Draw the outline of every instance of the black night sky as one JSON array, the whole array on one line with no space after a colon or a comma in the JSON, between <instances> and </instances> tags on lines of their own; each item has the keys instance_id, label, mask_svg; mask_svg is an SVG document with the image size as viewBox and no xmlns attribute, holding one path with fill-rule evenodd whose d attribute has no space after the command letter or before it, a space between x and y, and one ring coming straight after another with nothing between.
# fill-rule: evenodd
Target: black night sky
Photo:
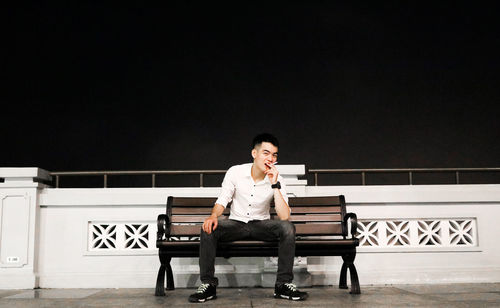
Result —
<instances>
[{"instance_id":1,"label":"black night sky","mask_svg":"<svg viewBox=\"0 0 500 308\"><path fill-rule=\"evenodd\" d=\"M280 164L305 164L309 168L496 167L500 166L499 81L500 31L497 8L471 3L465 7L453 2L418 3L413 5L390 2L346 4L304 1L271 6L263 2L215 6L214 1L204 2L181 1L158 7L70 3L65 6L46 6L40 4L3 10L4 38L1 68L4 78L1 97L2 140L0 167L37 166L51 171L177 169L224 169L234 164L250 161L250 142L255 133L273 132L280 140Z\"/></svg>"}]
</instances>

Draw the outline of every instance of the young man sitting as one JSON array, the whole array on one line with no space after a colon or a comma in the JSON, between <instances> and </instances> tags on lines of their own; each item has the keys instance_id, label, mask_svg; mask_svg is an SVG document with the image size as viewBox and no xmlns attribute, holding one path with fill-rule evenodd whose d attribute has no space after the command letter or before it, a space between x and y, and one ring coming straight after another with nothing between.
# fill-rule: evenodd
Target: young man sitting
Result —
<instances>
[{"instance_id":1,"label":"young man sitting","mask_svg":"<svg viewBox=\"0 0 500 308\"><path fill-rule=\"evenodd\" d=\"M291 210L288 205L288 199L285 186L275 165L278 155L278 141L272 134L260 134L254 138L251 153L254 162L231 167L227 172L223 180L221 192L212 210L211 216L205 219L201 231L199 264L200 268L200 279L202 283L196 292L189 297L189 302L202 302L216 298L216 288L219 282L215 276L215 262L217 243L248 239L268 241L279 241L278 260L278 268L274 294L275 298L283 298L291 300L302 300L307 298L307 293L299 291L293 283L293 265L295 253L295 227L289 220ZM226 207L232 201L229 219L217 220ZM278 219L270 219L270 204L273 199Z\"/></svg>"}]
</instances>

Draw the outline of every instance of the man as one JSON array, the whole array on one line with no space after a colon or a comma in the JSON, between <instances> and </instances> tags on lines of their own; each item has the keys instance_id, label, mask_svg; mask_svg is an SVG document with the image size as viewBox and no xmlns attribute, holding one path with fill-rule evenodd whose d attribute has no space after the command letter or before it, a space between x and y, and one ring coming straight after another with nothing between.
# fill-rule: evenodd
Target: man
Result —
<instances>
[{"instance_id":1,"label":"man","mask_svg":"<svg viewBox=\"0 0 500 308\"><path fill-rule=\"evenodd\" d=\"M260 134L254 138L251 153L254 162L231 167L227 172L223 180L221 192L213 208L210 216L204 220L201 232L199 266L200 264L200 279L202 283L196 292L189 297L189 302L202 302L216 298L216 289L218 281L214 274L217 243L246 239L251 239L269 241L279 241L278 260L278 268L274 296L278 298L284 298L292 300L304 300L308 293L299 291L293 283L293 264L295 253L295 227L289 220L291 211L288 205L288 198L286 194L286 188L276 167L279 146L277 138L270 134ZM229 219L217 220L226 207L232 201ZM269 213L270 204L273 199L278 219L272 220Z\"/></svg>"}]
</instances>

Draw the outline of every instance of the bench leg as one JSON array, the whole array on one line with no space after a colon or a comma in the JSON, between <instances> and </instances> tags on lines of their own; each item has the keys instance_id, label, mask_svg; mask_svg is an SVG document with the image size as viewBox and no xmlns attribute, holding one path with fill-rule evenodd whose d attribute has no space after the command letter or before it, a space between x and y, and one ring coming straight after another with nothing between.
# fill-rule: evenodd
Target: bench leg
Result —
<instances>
[{"instance_id":1,"label":"bench leg","mask_svg":"<svg viewBox=\"0 0 500 308\"><path fill-rule=\"evenodd\" d=\"M344 261L342 266L340 275L339 288L343 289L347 289L347 269L349 269L350 276L351 282L351 289L350 294L360 294L360 288L358 276L357 271L354 264L355 253L350 253L342 256L343 261Z\"/></svg>"},{"instance_id":2,"label":"bench leg","mask_svg":"<svg viewBox=\"0 0 500 308\"><path fill-rule=\"evenodd\" d=\"M167 290L174 290L175 288L174 286L173 273L170 262L172 258L167 256L160 250L159 255L161 265L158 273L155 292L155 296L165 296L165 272L167 276Z\"/></svg>"},{"instance_id":3,"label":"bench leg","mask_svg":"<svg viewBox=\"0 0 500 308\"><path fill-rule=\"evenodd\" d=\"M357 271L354 265L354 263L353 263L349 265L349 269L351 280L351 289L350 293L353 294L360 294L360 288L358 276Z\"/></svg>"},{"instance_id":4,"label":"bench leg","mask_svg":"<svg viewBox=\"0 0 500 308\"><path fill-rule=\"evenodd\" d=\"M174 290L175 288L174 284L173 273L170 262L171 261L171 257L168 257L167 260L166 268L167 278L167 290Z\"/></svg>"},{"instance_id":5,"label":"bench leg","mask_svg":"<svg viewBox=\"0 0 500 308\"><path fill-rule=\"evenodd\" d=\"M347 282L347 269L348 267L346 263L344 262L342 265L341 271L340 274L339 288L342 289L348 289Z\"/></svg>"},{"instance_id":6,"label":"bench leg","mask_svg":"<svg viewBox=\"0 0 500 308\"><path fill-rule=\"evenodd\" d=\"M164 283L165 281L166 261L167 258L162 252L160 248L159 255L160 262L161 264L158 273L157 277L155 293L155 296L165 296L165 290Z\"/></svg>"}]
</instances>

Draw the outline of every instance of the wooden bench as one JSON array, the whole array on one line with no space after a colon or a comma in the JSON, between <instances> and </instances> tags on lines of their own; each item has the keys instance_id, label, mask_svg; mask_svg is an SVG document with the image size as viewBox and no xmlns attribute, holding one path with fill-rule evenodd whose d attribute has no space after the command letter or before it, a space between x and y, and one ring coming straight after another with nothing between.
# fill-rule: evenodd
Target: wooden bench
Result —
<instances>
[{"instance_id":1,"label":"wooden bench","mask_svg":"<svg viewBox=\"0 0 500 308\"><path fill-rule=\"evenodd\" d=\"M341 256L344 260L340 273L339 288L347 289L347 269L349 269L351 280L351 294L360 294L360 289L358 277L354 262L356 251L359 241L355 236L357 229L357 216L353 213L346 213L346 208L344 196L316 197L289 197L289 204L292 209L291 220L296 227L296 256ZM159 249L160 267L157 278L155 296L165 296L165 272L167 280L167 290L174 290L173 272L170 263L172 257L199 257L199 238L203 221L209 216L217 198L202 198L168 197L166 213L158 216L157 246ZM277 256L278 243L250 240L244 240L226 243L219 243L216 256L227 257ZM229 206L228 206L219 219L226 219L229 215ZM272 220L277 216L272 205L271 210ZM350 238L347 238L348 234L348 220L350 220Z\"/></svg>"}]
</instances>

